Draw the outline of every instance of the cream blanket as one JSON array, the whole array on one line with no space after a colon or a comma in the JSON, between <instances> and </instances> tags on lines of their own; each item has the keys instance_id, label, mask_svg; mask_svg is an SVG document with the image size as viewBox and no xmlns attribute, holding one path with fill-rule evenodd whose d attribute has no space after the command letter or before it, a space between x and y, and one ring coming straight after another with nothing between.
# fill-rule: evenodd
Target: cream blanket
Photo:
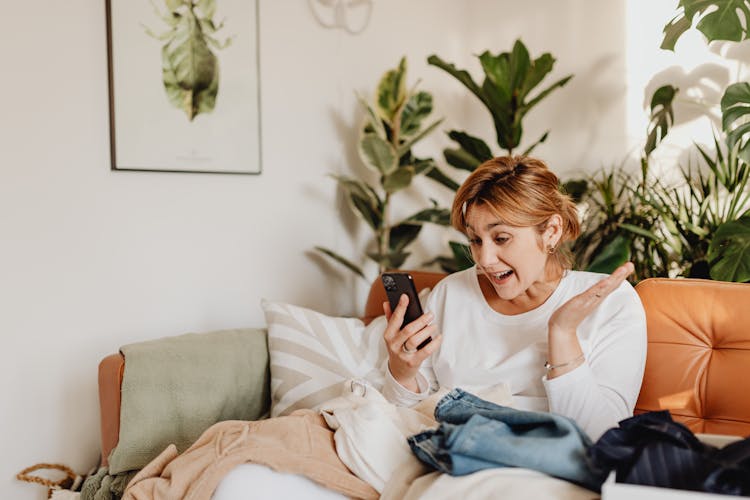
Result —
<instances>
[{"instance_id":1,"label":"cream blanket","mask_svg":"<svg viewBox=\"0 0 750 500\"><path fill-rule=\"evenodd\" d=\"M502 490L504 498L549 498L571 500L598 498L595 493L568 482L529 469L507 468L491 469L460 477L449 476L428 469L412 454L406 437L439 426L433 416L435 407L447 390L440 391L412 408L397 407L388 402L376 388L362 380L349 380L343 385L341 396L323 405L321 412L329 426L335 430L334 438L338 455L346 466L380 493L383 500L424 499L435 500L460 498L464 500L493 498ZM508 386L502 383L478 394L482 399L510 407L512 400Z\"/></svg>"}]
</instances>

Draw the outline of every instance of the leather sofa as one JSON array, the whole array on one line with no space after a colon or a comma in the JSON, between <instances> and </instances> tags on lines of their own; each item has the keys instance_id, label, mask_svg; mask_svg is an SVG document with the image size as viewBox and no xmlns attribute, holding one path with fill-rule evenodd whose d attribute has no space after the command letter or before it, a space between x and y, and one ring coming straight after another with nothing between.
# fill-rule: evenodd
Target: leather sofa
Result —
<instances>
[{"instance_id":1,"label":"leather sofa","mask_svg":"<svg viewBox=\"0 0 750 500\"><path fill-rule=\"evenodd\" d=\"M643 280L635 287L646 310L648 339L647 361L642 388L636 407L636 413L668 409L675 419L685 424L695 433L750 436L750 313L750 284L743 284L693 279L655 279ZM118 443L120 418L120 389L126 360L119 353L106 356L99 365L99 393L100 397L102 460L105 466L110 452ZM370 289L363 320L367 323L382 313L382 304L386 299L380 280L376 279ZM441 273L414 271L413 276L418 289L432 286L446 275Z\"/></svg>"}]
</instances>

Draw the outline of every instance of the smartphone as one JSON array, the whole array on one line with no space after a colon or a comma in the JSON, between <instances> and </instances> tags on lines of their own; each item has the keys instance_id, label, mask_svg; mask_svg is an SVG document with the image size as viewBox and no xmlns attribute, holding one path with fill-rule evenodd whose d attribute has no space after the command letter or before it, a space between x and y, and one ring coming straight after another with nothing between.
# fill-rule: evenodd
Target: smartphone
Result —
<instances>
[{"instance_id":1,"label":"smartphone","mask_svg":"<svg viewBox=\"0 0 750 500\"><path fill-rule=\"evenodd\" d=\"M415 320L424 314L413 279L411 275L407 273L382 273L381 278L392 312L398 304L401 295L406 294L409 300L408 304L401 327ZM422 342L417 346L417 350L421 349L431 341L433 337L429 337Z\"/></svg>"}]
</instances>

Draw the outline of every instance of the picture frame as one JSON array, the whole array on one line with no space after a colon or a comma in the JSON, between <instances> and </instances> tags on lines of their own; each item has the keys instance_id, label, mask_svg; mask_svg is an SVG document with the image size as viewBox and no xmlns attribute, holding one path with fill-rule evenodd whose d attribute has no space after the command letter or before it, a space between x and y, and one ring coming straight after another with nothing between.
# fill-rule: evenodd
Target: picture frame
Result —
<instances>
[{"instance_id":1,"label":"picture frame","mask_svg":"<svg viewBox=\"0 0 750 500\"><path fill-rule=\"evenodd\" d=\"M193 173L261 174L261 151L258 10L258 0L106 0L111 169L117 171L185 172Z\"/></svg>"}]
</instances>

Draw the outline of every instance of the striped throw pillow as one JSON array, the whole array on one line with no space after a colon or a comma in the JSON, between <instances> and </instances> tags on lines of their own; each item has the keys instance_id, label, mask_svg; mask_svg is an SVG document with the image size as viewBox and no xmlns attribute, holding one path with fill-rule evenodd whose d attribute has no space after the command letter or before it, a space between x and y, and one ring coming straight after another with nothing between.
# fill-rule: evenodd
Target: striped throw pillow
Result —
<instances>
[{"instance_id":1,"label":"striped throw pillow","mask_svg":"<svg viewBox=\"0 0 750 500\"><path fill-rule=\"evenodd\" d=\"M341 382L351 378L364 378L380 389L383 383L383 369L387 354L382 336L386 325L385 316L378 317L366 326L360 319L328 316L313 310L285 303L263 300L261 304L268 328L268 338L271 378L271 417L287 415L297 409L306 408L316 409L321 404L341 394Z\"/></svg>"}]
</instances>

